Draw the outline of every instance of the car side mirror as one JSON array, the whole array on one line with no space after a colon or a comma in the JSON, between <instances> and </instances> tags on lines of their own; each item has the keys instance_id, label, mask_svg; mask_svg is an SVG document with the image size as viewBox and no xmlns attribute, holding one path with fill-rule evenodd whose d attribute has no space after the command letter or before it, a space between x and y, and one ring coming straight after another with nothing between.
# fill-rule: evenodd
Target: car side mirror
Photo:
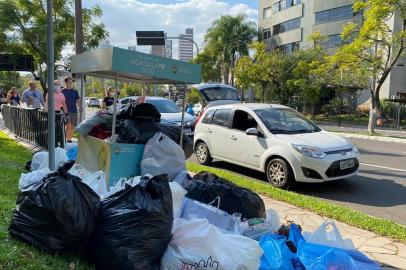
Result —
<instances>
[{"instance_id":1,"label":"car side mirror","mask_svg":"<svg viewBox=\"0 0 406 270\"><path fill-rule=\"evenodd\" d=\"M258 136L259 134L259 130L258 132L257 128L250 128L248 129L247 129L245 133L247 134L245 135L254 136Z\"/></svg>"}]
</instances>

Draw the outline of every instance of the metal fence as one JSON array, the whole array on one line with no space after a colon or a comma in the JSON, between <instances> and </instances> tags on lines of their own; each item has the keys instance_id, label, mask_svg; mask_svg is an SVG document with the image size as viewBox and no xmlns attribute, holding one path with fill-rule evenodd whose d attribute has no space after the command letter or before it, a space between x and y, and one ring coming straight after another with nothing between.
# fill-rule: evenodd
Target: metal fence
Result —
<instances>
[{"instance_id":1,"label":"metal fence","mask_svg":"<svg viewBox=\"0 0 406 270\"><path fill-rule=\"evenodd\" d=\"M4 105L2 108L2 112L4 123L6 128L18 137L28 141L36 145L46 149L48 148L48 112L36 109L16 107L14 106ZM56 139L55 146L64 148L64 124L62 115L57 114L55 117L56 121L56 126L55 137Z\"/></svg>"}]
</instances>

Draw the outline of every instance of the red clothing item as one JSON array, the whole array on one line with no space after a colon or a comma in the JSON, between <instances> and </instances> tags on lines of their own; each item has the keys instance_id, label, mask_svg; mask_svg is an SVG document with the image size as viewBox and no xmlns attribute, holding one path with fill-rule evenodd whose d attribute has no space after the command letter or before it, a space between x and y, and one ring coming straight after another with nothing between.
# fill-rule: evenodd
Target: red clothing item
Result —
<instances>
[{"instance_id":1,"label":"red clothing item","mask_svg":"<svg viewBox=\"0 0 406 270\"><path fill-rule=\"evenodd\" d=\"M91 130L89 134L90 136L103 140L111 136L111 132L106 129L103 125L99 124L99 125L94 126Z\"/></svg>"}]
</instances>

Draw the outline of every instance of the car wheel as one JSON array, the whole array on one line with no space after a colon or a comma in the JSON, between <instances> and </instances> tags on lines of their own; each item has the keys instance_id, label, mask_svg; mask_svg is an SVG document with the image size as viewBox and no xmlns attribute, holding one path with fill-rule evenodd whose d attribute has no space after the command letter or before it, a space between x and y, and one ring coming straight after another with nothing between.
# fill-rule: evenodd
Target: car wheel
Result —
<instances>
[{"instance_id":1,"label":"car wheel","mask_svg":"<svg viewBox=\"0 0 406 270\"><path fill-rule=\"evenodd\" d=\"M266 174L268 182L275 187L279 188L286 189L293 186L294 182L294 178L293 173L290 167L285 160L277 158L268 162L266 169Z\"/></svg>"},{"instance_id":2,"label":"car wheel","mask_svg":"<svg viewBox=\"0 0 406 270\"><path fill-rule=\"evenodd\" d=\"M203 142L199 142L196 146L195 150L196 156L200 164L204 165L208 165L212 162L212 158L208 148L206 144Z\"/></svg>"}]
</instances>

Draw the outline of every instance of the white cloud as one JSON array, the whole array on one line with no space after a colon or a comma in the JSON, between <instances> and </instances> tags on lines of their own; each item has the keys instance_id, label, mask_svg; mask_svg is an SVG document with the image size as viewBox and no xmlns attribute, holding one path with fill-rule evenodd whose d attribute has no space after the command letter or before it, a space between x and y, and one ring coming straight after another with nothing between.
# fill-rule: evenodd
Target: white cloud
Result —
<instances>
[{"instance_id":1,"label":"white cloud","mask_svg":"<svg viewBox=\"0 0 406 270\"><path fill-rule=\"evenodd\" d=\"M251 8L245 4L238 4L232 5L223 1L215 0L188 0L184 1L178 0L174 3L168 4L144 3L137 0L89 0L84 3L86 7L98 4L103 9L103 16L101 20L106 26L110 33L110 43L114 46L126 48L130 45L135 45L136 41L135 30L159 30L166 31L169 36L177 36L187 28L192 27L194 30L196 43L197 42L201 48L203 44L204 35L214 20L225 14L232 14L245 13L252 20L257 21L257 10ZM174 41L174 45L173 49L175 58L177 55L177 41Z\"/></svg>"}]
</instances>

